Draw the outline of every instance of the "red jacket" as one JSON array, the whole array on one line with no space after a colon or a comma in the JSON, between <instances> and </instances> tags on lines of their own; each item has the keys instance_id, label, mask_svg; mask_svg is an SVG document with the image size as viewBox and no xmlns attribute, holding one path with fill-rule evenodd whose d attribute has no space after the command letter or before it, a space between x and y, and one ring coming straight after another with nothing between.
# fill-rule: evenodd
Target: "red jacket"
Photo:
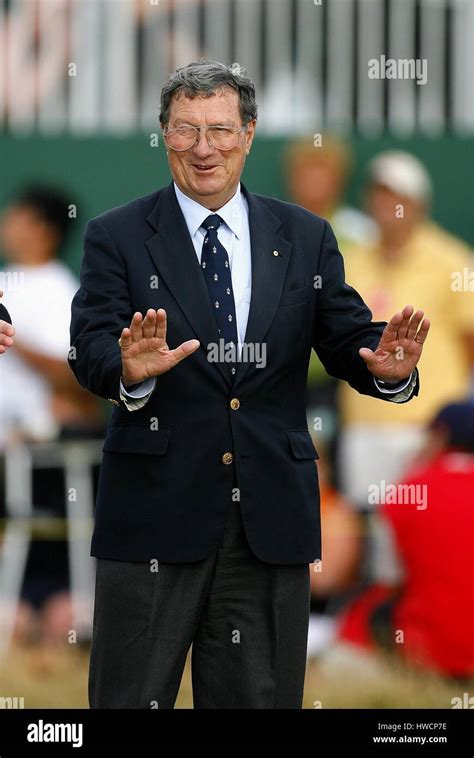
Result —
<instances>
[{"instance_id":1,"label":"red jacket","mask_svg":"<svg viewBox=\"0 0 474 758\"><path fill-rule=\"evenodd\" d=\"M406 573L402 594L393 611L393 636L395 649L407 660L450 675L468 675L474 672L474 455L450 451L441 454L424 467L412 472L402 484L426 484L427 506L424 510L403 502L383 505L381 510L393 529L399 554ZM367 623L371 611L391 594L392 589L378 585L369 589L349 609L341 622L340 637L367 647L373 647ZM402 643L396 644L398 631L403 631Z\"/></svg>"}]
</instances>

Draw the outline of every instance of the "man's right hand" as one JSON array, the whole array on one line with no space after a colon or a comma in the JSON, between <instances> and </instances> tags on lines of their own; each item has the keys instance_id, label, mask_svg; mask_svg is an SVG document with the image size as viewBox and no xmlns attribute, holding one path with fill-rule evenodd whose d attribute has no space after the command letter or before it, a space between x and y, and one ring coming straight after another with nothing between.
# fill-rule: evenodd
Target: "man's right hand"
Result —
<instances>
[{"instance_id":1,"label":"man's right hand","mask_svg":"<svg viewBox=\"0 0 474 758\"><path fill-rule=\"evenodd\" d=\"M13 338L15 334L15 330L13 326L4 320L0 319L0 354L5 353L8 348L12 346L14 342ZM0 298L3 296L3 292L4 291L0 290ZM0 310L4 310L2 307Z\"/></svg>"},{"instance_id":2,"label":"man's right hand","mask_svg":"<svg viewBox=\"0 0 474 758\"><path fill-rule=\"evenodd\" d=\"M120 338L120 343L122 355L122 382L125 388L150 378L158 376L168 371L199 348L200 342L195 339L188 340L173 350L169 348L166 341L167 317L164 309L154 310L149 308L144 319L140 312L135 312L129 328L124 328Z\"/></svg>"}]
</instances>

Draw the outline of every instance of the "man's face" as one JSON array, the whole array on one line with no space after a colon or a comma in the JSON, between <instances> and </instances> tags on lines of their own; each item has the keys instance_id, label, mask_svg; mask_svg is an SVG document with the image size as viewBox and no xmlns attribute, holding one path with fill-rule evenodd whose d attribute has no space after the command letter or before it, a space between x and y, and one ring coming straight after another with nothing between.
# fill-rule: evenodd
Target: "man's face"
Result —
<instances>
[{"instance_id":1,"label":"man's face","mask_svg":"<svg viewBox=\"0 0 474 758\"><path fill-rule=\"evenodd\" d=\"M57 235L52 226L43 220L34 209L24 205L17 205L13 204L4 211L0 220L0 247L3 254L9 261L30 265L42 262L53 256L58 242Z\"/></svg>"},{"instance_id":2,"label":"man's face","mask_svg":"<svg viewBox=\"0 0 474 758\"><path fill-rule=\"evenodd\" d=\"M422 205L414 200L394 192L386 186L374 182L369 188L368 193L368 209L370 214L374 219L380 228L388 234L392 228L398 232L399 226L411 227L423 218L423 209Z\"/></svg>"},{"instance_id":3,"label":"man's face","mask_svg":"<svg viewBox=\"0 0 474 758\"><path fill-rule=\"evenodd\" d=\"M292 200L316 214L324 216L332 212L339 203L344 189L344 171L335 161L316 155L312 156L298 156L289 168L288 181Z\"/></svg>"},{"instance_id":4,"label":"man's face","mask_svg":"<svg viewBox=\"0 0 474 758\"><path fill-rule=\"evenodd\" d=\"M230 150L220 150L209 146L206 133L202 133L195 145L187 150L180 152L169 149L168 154L170 170L174 181L185 194L211 210L218 210L235 194L245 163L245 159L253 140L256 122L255 119L248 124L247 129L239 134L236 147ZM230 88L225 88L208 97L197 96L192 99L180 93L172 98L168 127L171 129L184 124L196 126L205 125L222 125L240 128L242 124L239 108L238 93Z\"/></svg>"}]
</instances>

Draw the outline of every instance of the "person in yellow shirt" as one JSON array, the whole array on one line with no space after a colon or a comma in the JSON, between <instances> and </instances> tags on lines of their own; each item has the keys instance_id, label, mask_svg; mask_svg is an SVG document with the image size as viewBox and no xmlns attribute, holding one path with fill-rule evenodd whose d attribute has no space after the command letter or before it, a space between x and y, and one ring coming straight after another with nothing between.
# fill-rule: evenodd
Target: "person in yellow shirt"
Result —
<instances>
[{"instance_id":1,"label":"person in yellow shirt","mask_svg":"<svg viewBox=\"0 0 474 758\"><path fill-rule=\"evenodd\" d=\"M416 302L431 318L432 339L427 343L419 367L424 390L413 402L399 407L364 397L348 386L340 386L338 395L342 425L339 458L343 492L362 508L370 510L369 487L380 482L396 483L408 462L412 459L422 439L422 429L442 405L469 395L471 373L474 360L474 304L473 259L468 246L442 229L428 217L432 191L430 177L422 164L412 155L399 151L381 153L369 165L368 207L379 229L379 239L371 244L344 250L346 279L362 296L378 321L390 317L397 302Z\"/></svg>"}]
</instances>

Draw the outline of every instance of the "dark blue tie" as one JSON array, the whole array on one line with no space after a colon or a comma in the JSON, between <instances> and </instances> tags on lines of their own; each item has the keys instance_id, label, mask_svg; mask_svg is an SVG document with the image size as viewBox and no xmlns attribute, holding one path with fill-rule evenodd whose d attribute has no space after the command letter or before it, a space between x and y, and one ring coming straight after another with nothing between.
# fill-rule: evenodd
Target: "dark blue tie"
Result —
<instances>
[{"instance_id":1,"label":"dark blue tie","mask_svg":"<svg viewBox=\"0 0 474 758\"><path fill-rule=\"evenodd\" d=\"M220 339L224 340L224 345L234 344L235 355L237 355L237 330L236 313L228 254L226 250L217 237L217 231L223 220L218 214L210 214L201 225L206 231L202 249L201 267L208 289L211 304L217 323ZM229 363L232 375L236 374L236 366L234 361Z\"/></svg>"}]
</instances>

